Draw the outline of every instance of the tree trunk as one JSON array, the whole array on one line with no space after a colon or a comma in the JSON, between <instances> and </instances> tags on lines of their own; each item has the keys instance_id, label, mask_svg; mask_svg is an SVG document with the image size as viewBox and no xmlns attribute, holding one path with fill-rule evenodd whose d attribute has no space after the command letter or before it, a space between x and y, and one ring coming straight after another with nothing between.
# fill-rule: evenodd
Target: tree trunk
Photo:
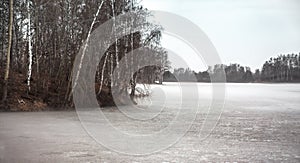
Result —
<instances>
[{"instance_id":1,"label":"tree trunk","mask_svg":"<svg viewBox=\"0 0 300 163\"><path fill-rule=\"evenodd\" d=\"M0 66L2 69L3 64L4 52L5 54L4 50L5 52L4 48L5 40L4 42L5 38L5 26L4 28L5 20L5 16L4 12L0 12L1 13L0 17L1 15L0 19L1 17L1 21L3 28L2 26L2 30L1 32L2 36L1 39L2 39L1 43L2 41L1 45L2 49L0 50L2 50L0 58ZM2 1L1 5L4 6L4 1Z\"/></svg>"},{"instance_id":2,"label":"tree trunk","mask_svg":"<svg viewBox=\"0 0 300 163\"><path fill-rule=\"evenodd\" d=\"M27 2L28 21L28 27L27 25L28 29L27 33L28 35L28 46L29 60L28 75L27 83L28 87L28 91L30 91L31 87L31 82L30 84L32 72L32 64L33 60L32 62L33 57L32 50L32 42L31 27L31 17L30 8L30 4L29 0Z\"/></svg>"},{"instance_id":3,"label":"tree trunk","mask_svg":"<svg viewBox=\"0 0 300 163\"><path fill-rule=\"evenodd\" d=\"M4 82L3 94L2 101L5 103L7 100L8 80L9 76L10 64L11 48L12 44L12 36L13 20L13 0L10 0L10 11L9 28L9 38L8 42L7 57L6 67L5 71Z\"/></svg>"}]
</instances>

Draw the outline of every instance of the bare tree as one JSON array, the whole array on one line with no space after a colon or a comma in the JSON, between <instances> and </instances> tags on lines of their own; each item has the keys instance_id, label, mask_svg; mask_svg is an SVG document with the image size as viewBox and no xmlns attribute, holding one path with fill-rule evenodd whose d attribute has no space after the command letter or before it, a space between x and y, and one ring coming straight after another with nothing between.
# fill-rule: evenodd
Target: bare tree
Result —
<instances>
[{"instance_id":1,"label":"bare tree","mask_svg":"<svg viewBox=\"0 0 300 163\"><path fill-rule=\"evenodd\" d=\"M31 21L30 4L30 0L27 0L27 5L28 19L27 17L28 21L27 32L28 42L28 49L29 59L28 57L29 61L28 71L28 75L27 82L29 92L30 90L30 84L32 72L33 57L32 48L32 40L31 25Z\"/></svg>"},{"instance_id":2,"label":"bare tree","mask_svg":"<svg viewBox=\"0 0 300 163\"><path fill-rule=\"evenodd\" d=\"M12 45L12 37L13 21L13 0L10 0L10 8L9 6L10 11L9 26L9 34L8 38L9 37L7 53L7 57L5 73L4 80L3 96L2 101L5 102L6 102L7 98L8 88L8 82L10 66L11 47Z\"/></svg>"}]
</instances>

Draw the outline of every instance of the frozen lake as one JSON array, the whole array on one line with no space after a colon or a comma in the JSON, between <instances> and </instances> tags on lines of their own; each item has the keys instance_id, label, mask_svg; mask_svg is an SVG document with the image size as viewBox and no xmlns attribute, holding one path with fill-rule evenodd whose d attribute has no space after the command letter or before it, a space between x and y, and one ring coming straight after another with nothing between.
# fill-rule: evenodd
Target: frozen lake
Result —
<instances>
[{"instance_id":1,"label":"frozen lake","mask_svg":"<svg viewBox=\"0 0 300 163\"><path fill-rule=\"evenodd\" d=\"M225 108L234 110L239 109L257 109L262 110L295 111L297 110L300 111L300 84L270 84L236 83L227 83L225 86ZM183 83L180 85L177 83L165 83L165 86L151 86L154 87L154 97L156 94L155 89L158 88L165 93L167 104L172 104L180 102L180 89L187 89L195 84L187 83ZM186 98L193 101L197 101L201 104L210 102L212 97L212 88L213 88L211 83L197 83L198 91L198 96L190 96ZM159 92L156 99L161 99L162 95L161 91Z\"/></svg>"},{"instance_id":2,"label":"frozen lake","mask_svg":"<svg viewBox=\"0 0 300 163\"><path fill-rule=\"evenodd\" d=\"M186 91L195 91L192 83L183 83L180 88L177 83L166 83L162 86L158 85L152 86L152 97L138 100L141 107L151 106L152 110L129 109L128 114L135 116L156 117L137 123L114 108L107 108L103 110L105 116L116 129L136 134L149 134L163 129L169 125L179 105L185 114L191 114L198 107L194 105L196 100L199 107L199 111L187 132L175 145L154 154L143 156L132 156L112 151L100 145L86 133L74 111L66 112L7 113L0 113L0 162L202 162L223 162L227 161L248 162L274 161L300 162L300 84L226 84L225 105L217 125L209 136L203 140L199 138L199 131L204 121L207 110L211 104L212 86L208 83L197 83L197 96L191 93L181 98L182 88ZM180 119L184 123L188 120L184 118ZM182 103L182 98L188 100Z\"/></svg>"}]
</instances>

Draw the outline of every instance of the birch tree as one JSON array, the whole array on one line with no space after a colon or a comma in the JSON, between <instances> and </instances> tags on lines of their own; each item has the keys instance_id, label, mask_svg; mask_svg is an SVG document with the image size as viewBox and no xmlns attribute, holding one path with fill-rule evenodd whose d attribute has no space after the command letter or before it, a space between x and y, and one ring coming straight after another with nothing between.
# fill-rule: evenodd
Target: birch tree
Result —
<instances>
[{"instance_id":1,"label":"birch tree","mask_svg":"<svg viewBox=\"0 0 300 163\"><path fill-rule=\"evenodd\" d=\"M29 62L28 71L28 76L27 81L28 88L29 92L31 88L30 86L31 82L32 70L33 57L32 48L32 40L31 25L31 21L30 0L27 0L27 6L28 18L27 16L28 22L27 36L28 40L28 56L29 54L28 58Z\"/></svg>"},{"instance_id":2,"label":"birch tree","mask_svg":"<svg viewBox=\"0 0 300 163\"><path fill-rule=\"evenodd\" d=\"M104 0L103 0L99 6L98 5L98 9L93 19L93 22L91 24L87 37L86 41L84 45L82 54L80 60L79 67L76 75L74 84L72 89L69 95L69 100L73 92L73 89L76 87L78 79L80 74L79 73L82 67L82 63L85 55L86 50L88 46L88 44L93 28L99 14L104 2Z\"/></svg>"}]
</instances>

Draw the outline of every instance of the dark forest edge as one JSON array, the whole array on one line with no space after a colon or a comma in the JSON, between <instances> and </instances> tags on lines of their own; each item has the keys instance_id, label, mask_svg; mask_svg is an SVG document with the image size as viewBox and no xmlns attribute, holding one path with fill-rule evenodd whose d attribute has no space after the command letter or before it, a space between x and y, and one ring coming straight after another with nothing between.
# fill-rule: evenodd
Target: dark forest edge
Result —
<instances>
[{"instance_id":1,"label":"dark forest edge","mask_svg":"<svg viewBox=\"0 0 300 163\"><path fill-rule=\"evenodd\" d=\"M261 69L257 69L253 73L249 67L242 66L239 64L234 64L226 65L222 64L209 67L207 71L199 72L195 72L188 68L187 69L181 68L174 69L174 72L166 71L163 76L164 82L175 82L179 81L184 82L192 82L196 80L199 82L211 82L210 78L219 73L225 72L226 76L226 81L232 83L296 83L300 82L300 53L298 54L294 54L280 55L277 57L273 57L268 60L264 64Z\"/></svg>"},{"instance_id":2,"label":"dark forest edge","mask_svg":"<svg viewBox=\"0 0 300 163\"><path fill-rule=\"evenodd\" d=\"M100 61L96 73L94 86L100 106L110 106L115 104L112 95L112 84L111 77L121 59L125 59L127 64L138 66L140 62L145 62L150 59L161 62L162 67L146 67L142 69L137 73L133 75L130 82L121 83L120 93L129 93L125 91L128 87L135 88L137 82L150 83L154 80L155 74L162 74L163 70L168 67L167 53L161 46L160 42L162 29L160 25L148 22L147 18L151 16L150 12L142 6L135 0L106 0L100 1L78 0L67 1L63 0L54 1L32 0L4 0L0 2L0 72L0 110L15 111L38 111L47 108L74 108L72 89L72 79L77 73L73 74L74 61L84 43L87 39L90 32L114 17L126 13L135 13L137 16L136 20L130 17L123 20L125 24L134 24L140 27L138 32L132 33L121 38L116 38L115 42L109 47ZM138 57L134 58L126 55L132 51L141 47L155 52L155 57L150 58ZM115 30L122 27L122 24L113 24L110 30ZM121 76L117 76L119 81L122 81ZM132 30L131 27L124 30ZM152 74L150 77L145 74ZM134 95L133 91L130 95Z\"/></svg>"}]
</instances>

